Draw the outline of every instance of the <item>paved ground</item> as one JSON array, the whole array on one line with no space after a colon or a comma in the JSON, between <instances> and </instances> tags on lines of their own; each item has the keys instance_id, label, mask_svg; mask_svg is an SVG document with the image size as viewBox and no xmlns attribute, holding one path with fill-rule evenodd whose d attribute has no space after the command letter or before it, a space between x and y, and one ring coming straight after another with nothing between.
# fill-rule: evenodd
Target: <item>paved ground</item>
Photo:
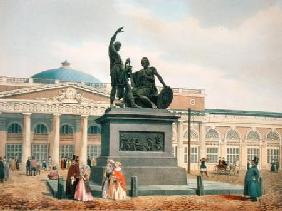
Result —
<instances>
[{"instance_id":1,"label":"paved ground","mask_svg":"<svg viewBox=\"0 0 282 211\"><path fill-rule=\"evenodd\" d=\"M0 210L4 210L19 209L24 210L29 209L62 210L80 210L84 209L105 210L253 210L282 210L282 172L277 173L263 172L264 182L265 180L265 194L259 202L251 202L239 196L170 196L151 196L141 197L120 201L114 201L101 199L97 199L92 202L81 202L69 200L58 200L53 198L48 191L45 180L47 173L45 172L38 176L32 177L25 176L22 172L15 172L11 180L3 184L0 183ZM232 182L236 184L242 184L243 176L231 177L220 175L210 175L209 179L217 181L228 182ZM66 172L61 172L65 176Z\"/></svg>"}]
</instances>

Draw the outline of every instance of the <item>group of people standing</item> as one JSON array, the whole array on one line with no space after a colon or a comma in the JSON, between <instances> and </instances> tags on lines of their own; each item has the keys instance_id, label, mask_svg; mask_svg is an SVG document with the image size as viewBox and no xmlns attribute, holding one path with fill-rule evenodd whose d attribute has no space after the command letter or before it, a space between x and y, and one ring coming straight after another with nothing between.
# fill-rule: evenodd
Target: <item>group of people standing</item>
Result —
<instances>
[{"instance_id":1,"label":"group of people standing","mask_svg":"<svg viewBox=\"0 0 282 211\"><path fill-rule=\"evenodd\" d=\"M4 157L3 159L0 155L0 182L3 183L3 182L8 180L10 176L10 172L13 171L19 170L19 163L20 163L18 159L16 158L10 158L9 160Z\"/></svg>"},{"instance_id":2,"label":"group of people standing","mask_svg":"<svg viewBox=\"0 0 282 211\"><path fill-rule=\"evenodd\" d=\"M102 197L107 199L111 199L118 200L126 199L126 179L121 170L121 168L122 164L120 162L116 162L113 160L109 160L107 164L103 182L102 187Z\"/></svg>"},{"instance_id":3,"label":"group of people standing","mask_svg":"<svg viewBox=\"0 0 282 211\"><path fill-rule=\"evenodd\" d=\"M66 196L71 199L82 201L90 201L94 200L93 195L92 197L90 186L89 187L90 167L87 165L79 166L79 157L74 154L71 166L69 168L66 180ZM108 199L121 200L126 198L126 180L121 170L121 166L122 166L120 162L116 162L110 159L107 164L103 182L102 187L102 197Z\"/></svg>"},{"instance_id":4,"label":"group of people standing","mask_svg":"<svg viewBox=\"0 0 282 211\"><path fill-rule=\"evenodd\" d=\"M70 165L71 167L72 160L70 158L62 157L61 159L60 166L62 170L65 169L69 169Z\"/></svg>"},{"instance_id":5,"label":"group of people standing","mask_svg":"<svg viewBox=\"0 0 282 211\"><path fill-rule=\"evenodd\" d=\"M66 196L71 199L75 199L81 201L91 201L93 200L93 196L92 196L89 184L90 171L90 167L87 165L83 165L80 169L79 164L79 157L75 155L74 154L70 168L69 166L66 182Z\"/></svg>"},{"instance_id":6,"label":"group of people standing","mask_svg":"<svg viewBox=\"0 0 282 211\"><path fill-rule=\"evenodd\" d=\"M40 174L40 168L41 168L39 163L38 162L33 155L31 158L30 156L26 162L26 175L29 176L33 176L31 175L36 176L38 174Z\"/></svg>"}]
</instances>

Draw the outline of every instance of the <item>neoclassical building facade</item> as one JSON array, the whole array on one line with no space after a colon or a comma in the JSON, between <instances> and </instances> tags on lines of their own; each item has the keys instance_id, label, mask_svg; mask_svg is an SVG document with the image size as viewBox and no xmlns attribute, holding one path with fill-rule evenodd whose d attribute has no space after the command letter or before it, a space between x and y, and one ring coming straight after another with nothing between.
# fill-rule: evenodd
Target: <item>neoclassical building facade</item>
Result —
<instances>
[{"instance_id":1,"label":"neoclassical building facade","mask_svg":"<svg viewBox=\"0 0 282 211\"><path fill-rule=\"evenodd\" d=\"M191 125L191 170L198 170L200 165L199 160L204 157L208 159L207 165L209 170L213 170L219 158L224 158L228 163L239 164L240 168L245 169L247 165L247 160L252 160L254 156L258 157L260 161L259 165L261 169L268 169L272 160L277 160L281 162L281 153L282 113L239 111L213 109L205 109L204 112L199 112L192 114ZM179 166L187 167L188 151L188 116L186 111L179 111L175 110L174 112L181 113L181 117L178 122L174 124L173 131L173 153L177 158Z\"/></svg>"},{"instance_id":2,"label":"neoclassical building facade","mask_svg":"<svg viewBox=\"0 0 282 211\"><path fill-rule=\"evenodd\" d=\"M79 155L81 162L85 163L88 156L92 159L100 155L101 131L100 126L94 121L104 113L105 109L109 107L109 98L110 84L105 84L94 81L87 81L87 77L82 72L78 74L69 67L69 63L63 63L62 67L37 74L32 78L16 78L0 76L0 156L9 158L17 157L24 163L31 155L40 161L47 160L50 155L54 163L58 165L61 157L70 157L74 154ZM191 120L191 154L190 161L192 170L199 170L199 159L203 157L208 158L208 167L211 171L221 156L230 163L238 162L241 168L245 168L248 160L257 155L260 159L260 169L269 168L270 162L277 159L281 162L282 113L242 111L211 109L205 109L205 95L204 90L186 89L174 89L174 99L169 109L181 118L174 123L172 140L173 152L178 161L178 166L187 167L188 159L188 122L187 108L193 109ZM67 73L68 77L64 78Z\"/></svg>"}]
</instances>

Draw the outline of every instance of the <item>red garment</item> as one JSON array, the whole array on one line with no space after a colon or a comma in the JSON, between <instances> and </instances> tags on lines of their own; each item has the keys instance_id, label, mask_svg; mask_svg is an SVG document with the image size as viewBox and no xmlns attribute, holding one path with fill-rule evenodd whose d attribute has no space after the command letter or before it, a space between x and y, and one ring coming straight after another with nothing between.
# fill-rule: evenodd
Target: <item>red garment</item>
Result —
<instances>
[{"instance_id":1,"label":"red garment","mask_svg":"<svg viewBox=\"0 0 282 211\"><path fill-rule=\"evenodd\" d=\"M120 171L114 170L112 176L114 177L117 182L115 183L117 187L118 183L119 183L125 192L126 190L126 179L122 172Z\"/></svg>"},{"instance_id":2,"label":"red garment","mask_svg":"<svg viewBox=\"0 0 282 211\"><path fill-rule=\"evenodd\" d=\"M37 166L37 162L34 158L32 161L31 159L31 166L32 168L36 168Z\"/></svg>"},{"instance_id":3,"label":"red garment","mask_svg":"<svg viewBox=\"0 0 282 211\"><path fill-rule=\"evenodd\" d=\"M61 169L64 169L64 161L65 160L61 159Z\"/></svg>"}]
</instances>

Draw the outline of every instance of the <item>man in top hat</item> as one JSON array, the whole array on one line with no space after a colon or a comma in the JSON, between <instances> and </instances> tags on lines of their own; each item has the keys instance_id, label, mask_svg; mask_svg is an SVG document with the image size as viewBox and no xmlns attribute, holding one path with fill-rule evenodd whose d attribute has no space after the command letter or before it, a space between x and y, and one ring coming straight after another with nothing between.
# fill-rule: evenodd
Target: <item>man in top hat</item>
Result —
<instances>
[{"instance_id":1,"label":"man in top hat","mask_svg":"<svg viewBox=\"0 0 282 211\"><path fill-rule=\"evenodd\" d=\"M74 194L76 189L76 186L79 180L80 173L79 166L79 157L75 155L73 155L72 163L70 167L69 168L66 181L66 194L68 198L74 198Z\"/></svg>"},{"instance_id":2,"label":"man in top hat","mask_svg":"<svg viewBox=\"0 0 282 211\"><path fill-rule=\"evenodd\" d=\"M261 185L260 174L258 168L257 170L258 159L256 156L252 161L251 167L247 170L245 177L244 188L244 194L245 196L249 196L252 201L257 201L257 198L261 196L262 194Z\"/></svg>"}]
</instances>

